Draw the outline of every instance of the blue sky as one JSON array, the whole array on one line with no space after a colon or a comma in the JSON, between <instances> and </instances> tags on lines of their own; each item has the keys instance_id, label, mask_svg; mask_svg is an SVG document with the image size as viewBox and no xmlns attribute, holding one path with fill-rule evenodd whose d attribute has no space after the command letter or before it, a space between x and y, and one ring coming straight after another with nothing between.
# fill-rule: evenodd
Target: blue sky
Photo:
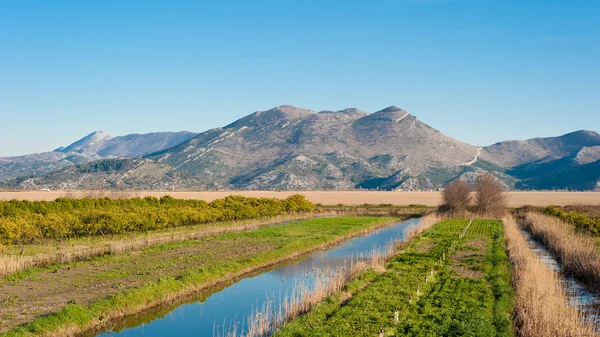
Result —
<instances>
[{"instance_id":1,"label":"blue sky","mask_svg":"<svg viewBox=\"0 0 600 337\"><path fill-rule=\"evenodd\" d=\"M503 140L558 135L579 129L600 130L600 0L481 0L211 1L39 1L7 0L0 3L0 156L46 151L68 144L97 129L115 135L161 131L188 130L198 132L225 125L254 111L287 104L318 110L337 110L350 107L372 112L393 104L405 109L451 137L481 146Z\"/></svg>"}]
</instances>

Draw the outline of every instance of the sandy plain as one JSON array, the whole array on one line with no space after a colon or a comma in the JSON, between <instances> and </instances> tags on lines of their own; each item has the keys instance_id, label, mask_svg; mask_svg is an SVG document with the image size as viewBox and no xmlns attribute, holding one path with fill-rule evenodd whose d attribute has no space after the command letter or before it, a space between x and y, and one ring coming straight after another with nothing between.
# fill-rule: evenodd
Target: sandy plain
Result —
<instances>
[{"instance_id":1,"label":"sandy plain","mask_svg":"<svg viewBox=\"0 0 600 337\"><path fill-rule=\"evenodd\" d=\"M293 194L300 194L304 195L313 202L325 205L337 205L390 204L398 206L411 205L421 205L434 206L440 203L442 193L435 191L134 191L127 194L136 197L142 197L149 196L160 197L164 195L170 195L176 198L191 199L198 199L209 201L231 195L241 195L251 197L265 197L284 198ZM516 192L507 192L510 207L516 207L524 205L542 206L553 205L586 204L600 205L600 192L562 192L540 191L520 191ZM10 200L14 199L27 200L53 200L59 197L72 196L80 197L95 193L86 191L0 191L0 200ZM106 192L110 197L110 192Z\"/></svg>"}]
</instances>

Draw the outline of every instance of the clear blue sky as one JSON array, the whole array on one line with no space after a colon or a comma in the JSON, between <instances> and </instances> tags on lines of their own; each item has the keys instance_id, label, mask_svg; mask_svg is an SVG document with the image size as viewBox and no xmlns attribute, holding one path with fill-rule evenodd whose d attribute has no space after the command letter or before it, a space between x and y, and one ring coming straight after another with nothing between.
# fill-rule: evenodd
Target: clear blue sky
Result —
<instances>
[{"instance_id":1,"label":"clear blue sky","mask_svg":"<svg viewBox=\"0 0 600 337\"><path fill-rule=\"evenodd\" d=\"M353 106L371 112L396 104L449 136L477 145L487 145L502 140L558 135L579 129L600 130L600 0L382 0L210 1L40 1L6 0L0 2L0 156L52 150L100 129L113 135L159 131L188 130L198 132L227 124L251 112L287 104L318 110L337 110Z\"/></svg>"}]
</instances>

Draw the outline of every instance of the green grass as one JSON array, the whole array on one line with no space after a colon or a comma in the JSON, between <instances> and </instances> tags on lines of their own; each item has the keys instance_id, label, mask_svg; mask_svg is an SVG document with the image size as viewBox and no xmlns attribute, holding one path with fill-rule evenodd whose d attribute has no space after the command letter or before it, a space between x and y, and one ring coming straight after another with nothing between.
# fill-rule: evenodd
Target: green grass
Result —
<instances>
[{"instance_id":1,"label":"green grass","mask_svg":"<svg viewBox=\"0 0 600 337\"><path fill-rule=\"evenodd\" d=\"M457 251L451 248L468 221L449 219L441 222L409 244L405 251L397 255L386 266L388 271L380 275L369 273L360 276L357 282L369 283L362 290L353 288L352 283L346 287L353 297L344 303L339 296L330 298L312 309L309 313L287 324L274 335L278 337L319 336L376 336L379 328L383 326L386 336L478 336L485 337L513 335L510 315L512 308L512 295L510 265L504 250L504 244L500 221L475 220L473 234L487 230L475 239L486 239L488 249L478 255L467 254L467 260L479 257L480 263L471 262L475 268L481 270L482 277L463 277L451 268L454 262L448 258L441 264L436 264L444 252L454 255ZM393 324L394 309L399 309L399 324ZM459 244L469 243L472 238L466 237ZM421 296L417 295L416 287L420 288ZM433 268L435 274L432 278L430 273ZM427 286L424 280L429 275Z\"/></svg>"},{"instance_id":2,"label":"green grass","mask_svg":"<svg viewBox=\"0 0 600 337\"><path fill-rule=\"evenodd\" d=\"M38 318L32 322L16 328L0 336L29 336L43 334L74 326L84 330L93 321L102 321L116 312L125 313L133 313L153 303L158 303L176 294L182 294L220 280L225 281L242 271L271 264L326 244L334 242L342 237L352 235L381 224L390 222L396 219L388 217L356 217L354 218L321 218L295 222L284 225L260 228L253 231L234 233L228 233L195 241L186 241L150 247L135 255L143 254L154 257L163 252L189 247L203 246L211 243L215 250L221 249L230 255L220 255L220 259L204 259L204 264L199 264L175 274L164 276L157 280L98 301L88 306L69 304L62 308L58 313ZM120 263L133 258L132 253L113 256L106 256L90 261L70 263L68 267L93 269L96 264L110 263L116 269L110 273L102 273L95 276L112 279L117 278L124 271L119 269ZM271 248L266 250L258 250L256 254L238 256L229 248L234 247L257 246L266 246ZM147 271L159 265L177 267L174 263L181 260L178 256L175 260L152 259ZM205 256L210 256L213 252L207 252ZM38 273L39 277L43 279L43 273Z\"/></svg>"}]
</instances>

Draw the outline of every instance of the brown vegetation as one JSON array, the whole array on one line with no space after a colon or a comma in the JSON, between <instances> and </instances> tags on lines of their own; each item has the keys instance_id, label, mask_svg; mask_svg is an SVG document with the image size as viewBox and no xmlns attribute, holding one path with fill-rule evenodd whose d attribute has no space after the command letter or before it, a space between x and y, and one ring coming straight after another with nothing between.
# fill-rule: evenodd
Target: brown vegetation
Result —
<instances>
[{"instance_id":1,"label":"brown vegetation","mask_svg":"<svg viewBox=\"0 0 600 337\"><path fill-rule=\"evenodd\" d=\"M479 174L477 178L475 188L475 212L484 218L489 217L499 218L505 214L507 205L507 200L504 188L500 182L490 173Z\"/></svg>"},{"instance_id":2,"label":"brown vegetation","mask_svg":"<svg viewBox=\"0 0 600 337\"><path fill-rule=\"evenodd\" d=\"M576 230L573 226L555 217L545 215L537 213L528 213L523 220L523 225L536 239L541 241L559 260L565 270L584 280L596 289L600 289L600 250L597 245L595 239L588 235Z\"/></svg>"},{"instance_id":3,"label":"brown vegetation","mask_svg":"<svg viewBox=\"0 0 600 337\"><path fill-rule=\"evenodd\" d=\"M438 211L442 213L447 213L451 217L460 218L465 216L471 204L471 189L465 181L457 179L447 185L442 193L442 204L439 208Z\"/></svg>"},{"instance_id":4,"label":"brown vegetation","mask_svg":"<svg viewBox=\"0 0 600 337\"><path fill-rule=\"evenodd\" d=\"M547 267L536 255L529 246L512 217L504 218L505 234L509 256L514 266L513 271L513 279L515 291L515 321L518 335L522 337L557 337L596 336L592 323L584 323L583 314L573 307L568 306L568 298L561 284L559 275Z\"/></svg>"}]
</instances>

